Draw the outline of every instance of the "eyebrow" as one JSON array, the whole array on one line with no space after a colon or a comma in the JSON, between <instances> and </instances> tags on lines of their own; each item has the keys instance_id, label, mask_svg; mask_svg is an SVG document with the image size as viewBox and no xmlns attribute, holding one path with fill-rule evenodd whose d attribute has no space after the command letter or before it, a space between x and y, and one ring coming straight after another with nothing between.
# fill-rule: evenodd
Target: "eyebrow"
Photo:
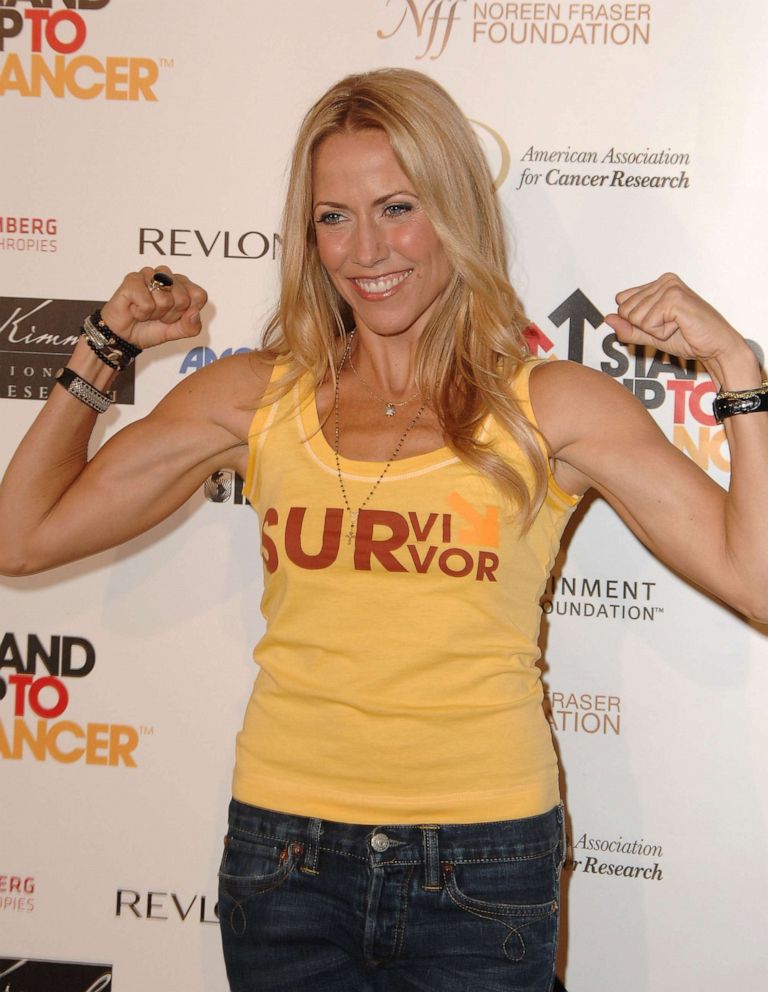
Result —
<instances>
[{"instance_id":1,"label":"eyebrow","mask_svg":"<svg viewBox=\"0 0 768 992\"><path fill-rule=\"evenodd\" d=\"M416 194L408 190L399 190L384 195L373 201L373 206L379 206L396 197L404 195L417 199ZM339 208L346 209L346 204L333 201L317 201L313 206L313 210L321 206L326 207Z\"/></svg>"}]
</instances>

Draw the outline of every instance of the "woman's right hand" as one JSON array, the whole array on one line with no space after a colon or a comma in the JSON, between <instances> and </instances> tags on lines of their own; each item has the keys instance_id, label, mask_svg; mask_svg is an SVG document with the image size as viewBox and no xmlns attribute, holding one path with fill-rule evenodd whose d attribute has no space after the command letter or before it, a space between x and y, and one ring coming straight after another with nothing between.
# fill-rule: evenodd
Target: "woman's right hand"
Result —
<instances>
[{"instance_id":1,"label":"woman's right hand","mask_svg":"<svg viewBox=\"0 0 768 992\"><path fill-rule=\"evenodd\" d=\"M171 272L166 266L143 267L139 272L129 273L109 300L101 309L102 319L109 329L136 346L143 349L172 340L196 336L201 329L200 312L207 301L207 292L183 275ZM164 273L173 280L171 287L150 290L150 285L156 272Z\"/></svg>"}]
</instances>

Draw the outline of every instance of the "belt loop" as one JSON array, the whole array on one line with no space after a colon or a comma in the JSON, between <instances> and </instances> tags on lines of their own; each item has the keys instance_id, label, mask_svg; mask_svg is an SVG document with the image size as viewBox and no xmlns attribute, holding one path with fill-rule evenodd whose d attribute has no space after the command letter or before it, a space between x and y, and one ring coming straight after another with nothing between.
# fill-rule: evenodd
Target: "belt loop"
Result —
<instances>
[{"instance_id":1,"label":"belt loop","mask_svg":"<svg viewBox=\"0 0 768 992\"><path fill-rule=\"evenodd\" d=\"M307 837L306 850L300 870L306 873L315 875L319 874L318 865L319 841L322 830L322 819L309 818L307 828Z\"/></svg>"},{"instance_id":2,"label":"belt loop","mask_svg":"<svg viewBox=\"0 0 768 992\"><path fill-rule=\"evenodd\" d=\"M423 888L426 891L441 891L440 864L438 837L439 825L420 825L422 831L425 862L425 876Z\"/></svg>"}]
</instances>

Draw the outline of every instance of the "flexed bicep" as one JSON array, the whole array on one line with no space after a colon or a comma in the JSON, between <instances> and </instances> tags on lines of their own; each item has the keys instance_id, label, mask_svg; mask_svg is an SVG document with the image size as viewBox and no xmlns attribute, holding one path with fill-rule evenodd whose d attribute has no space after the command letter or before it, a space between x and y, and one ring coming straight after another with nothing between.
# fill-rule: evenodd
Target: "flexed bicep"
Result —
<instances>
[{"instance_id":1,"label":"flexed bicep","mask_svg":"<svg viewBox=\"0 0 768 992\"><path fill-rule=\"evenodd\" d=\"M628 526L656 557L686 578L748 615L758 612L751 602L753 557L742 552L729 525L729 494L668 441L642 405L628 391L603 374L566 361L544 365L532 375L532 397L536 416L555 457L606 499Z\"/></svg>"},{"instance_id":2,"label":"flexed bicep","mask_svg":"<svg viewBox=\"0 0 768 992\"><path fill-rule=\"evenodd\" d=\"M53 394L14 457L0 489L0 573L26 574L60 565L115 546L151 528L183 504L213 472L223 468L243 469L245 463L249 405L257 403L267 375L245 354L220 361L183 381L149 415L119 431L88 462L85 450L89 429L73 445L70 436L73 421L83 422L94 415L61 389Z\"/></svg>"}]
</instances>

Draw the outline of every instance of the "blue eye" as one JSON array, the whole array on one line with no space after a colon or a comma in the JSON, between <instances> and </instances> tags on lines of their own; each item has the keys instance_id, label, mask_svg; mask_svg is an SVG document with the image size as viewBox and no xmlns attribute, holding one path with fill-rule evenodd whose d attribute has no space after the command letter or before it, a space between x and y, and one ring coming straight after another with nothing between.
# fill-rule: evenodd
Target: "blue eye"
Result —
<instances>
[{"instance_id":1,"label":"blue eye","mask_svg":"<svg viewBox=\"0 0 768 992\"><path fill-rule=\"evenodd\" d=\"M322 214L315 222L319 224L332 225L338 224L344 218L341 214L335 211L329 211Z\"/></svg>"},{"instance_id":2,"label":"blue eye","mask_svg":"<svg viewBox=\"0 0 768 992\"><path fill-rule=\"evenodd\" d=\"M411 204L405 203L393 203L386 206L384 212L389 216L395 217L404 215L412 211L413 207Z\"/></svg>"}]
</instances>

